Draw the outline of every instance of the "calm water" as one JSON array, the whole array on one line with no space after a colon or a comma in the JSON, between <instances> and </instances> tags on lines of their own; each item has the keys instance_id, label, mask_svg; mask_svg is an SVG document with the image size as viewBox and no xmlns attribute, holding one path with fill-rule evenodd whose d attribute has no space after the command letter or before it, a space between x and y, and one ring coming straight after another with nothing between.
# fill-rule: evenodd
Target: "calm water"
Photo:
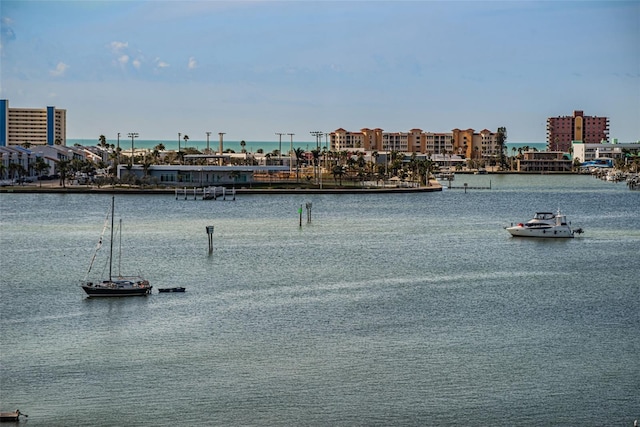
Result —
<instances>
[{"instance_id":1,"label":"calm water","mask_svg":"<svg viewBox=\"0 0 640 427\"><path fill-rule=\"evenodd\" d=\"M84 276L110 202L110 195L0 194L0 394L3 410L21 408L30 426L363 425L534 425L631 426L640 413L640 192L585 176L458 176L455 184L484 185L491 179L493 190L389 195L240 195L234 202L179 200L170 195L117 195L116 212L124 219L125 271L142 271L156 287L186 285L186 294L154 294L145 298L87 299L77 284ZM576 239L551 241L510 238L503 226L530 218L534 211L559 209L587 233ZM312 223L298 227L298 206L313 202ZM205 226L215 225L213 253L208 252Z\"/></svg>"}]
</instances>

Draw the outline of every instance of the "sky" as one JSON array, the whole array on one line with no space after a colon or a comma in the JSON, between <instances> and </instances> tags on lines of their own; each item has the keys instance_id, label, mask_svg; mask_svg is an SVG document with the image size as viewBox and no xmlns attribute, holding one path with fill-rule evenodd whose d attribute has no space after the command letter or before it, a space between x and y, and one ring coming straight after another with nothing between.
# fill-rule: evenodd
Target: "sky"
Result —
<instances>
[{"instance_id":1,"label":"sky","mask_svg":"<svg viewBox=\"0 0 640 427\"><path fill-rule=\"evenodd\" d=\"M208 131L216 141L218 132L224 132L226 141L277 141L276 133L295 133L294 141L312 141L311 131L331 132L339 128L354 132L364 128L380 128L387 132L406 132L417 127L428 132L450 132L453 128L483 130L507 127L507 142L546 142L546 118L572 115L574 110L583 110L585 115L610 117L610 137L626 143L640 140L640 1L234 1L58 1L1 0L0 97L16 108L43 108L50 105L67 111L67 139L116 138L117 133L137 132L141 140L171 140L187 133L191 140L205 140Z\"/></svg>"}]
</instances>

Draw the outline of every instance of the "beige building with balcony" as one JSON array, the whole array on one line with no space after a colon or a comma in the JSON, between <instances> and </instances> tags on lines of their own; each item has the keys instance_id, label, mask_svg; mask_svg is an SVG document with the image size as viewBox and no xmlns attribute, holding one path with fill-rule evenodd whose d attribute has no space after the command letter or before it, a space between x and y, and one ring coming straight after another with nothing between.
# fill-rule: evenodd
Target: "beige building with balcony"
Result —
<instances>
[{"instance_id":1,"label":"beige building with balcony","mask_svg":"<svg viewBox=\"0 0 640 427\"><path fill-rule=\"evenodd\" d=\"M335 151L355 150L374 151L396 151L400 152L432 155L441 154L453 154L472 159L479 159L499 155L499 147L497 141L497 133L484 129L478 133L472 129L461 130L456 128L451 132L443 133L425 132L421 129L415 128L407 132L384 132L381 128L372 129L364 128L357 132L351 132L340 128L330 134L330 150Z\"/></svg>"}]
</instances>

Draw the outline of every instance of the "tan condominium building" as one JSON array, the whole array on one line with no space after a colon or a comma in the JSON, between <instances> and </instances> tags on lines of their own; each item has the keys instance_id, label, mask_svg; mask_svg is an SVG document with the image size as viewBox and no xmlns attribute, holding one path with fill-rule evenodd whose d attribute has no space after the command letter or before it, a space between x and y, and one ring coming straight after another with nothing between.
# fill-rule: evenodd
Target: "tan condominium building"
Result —
<instances>
[{"instance_id":1,"label":"tan condominium building","mask_svg":"<svg viewBox=\"0 0 640 427\"><path fill-rule=\"evenodd\" d=\"M21 145L27 147L37 145L66 145L66 110L60 109L50 106L43 108L10 108L8 99L0 99L0 146L10 146Z\"/></svg>"},{"instance_id":2,"label":"tan condominium building","mask_svg":"<svg viewBox=\"0 0 640 427\"><path fill-rule=\"evenodd\" d=\"M454 154L473 159L498 155L499 151L497 140L497 132L492 132L486 129L478 132L472 129L463 130L455 129L446 133L424 132L423 130L415 128L407 132L384 132L381 128L370 129L366 128L353 132L340 128L330 134L330 150L335 151L342 151L357 150L386 152L395 151L406 153L427 154Z\"/></svg>"}]
</instances>

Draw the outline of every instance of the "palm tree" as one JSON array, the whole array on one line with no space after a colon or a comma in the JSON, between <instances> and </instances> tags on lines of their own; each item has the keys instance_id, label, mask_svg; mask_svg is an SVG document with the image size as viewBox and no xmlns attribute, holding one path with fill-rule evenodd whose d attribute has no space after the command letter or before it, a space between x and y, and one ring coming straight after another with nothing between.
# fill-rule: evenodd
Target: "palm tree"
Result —
<instances>
[{"instance_id":1,"label":"palm tree","mask_svg":"<svg viewBox=\"0 0 640 427\"><path fill-rule=\"evenodd\" d=\"M24 168L21 164L11 162L13 163L9 163L9 176L11 179L15 179L20 177L24 170Z\"/></svg>"},{"instance_id":2,"label":"palm tree","mask_svg":"<svg viewBox=\"0 0 640 427\"><path fill-rule=\"evenodd\" d=\"M40 179L43 173L43 172L47 172L50 168L50 166L40 157L39 156L36 160L34 167L35 170L38 175L40 188L42 185L42 180Z\"/></svg>"},{"instance_id":3,"label":"palm tree","mask_svg":"<svg viewBox=\"0 0 640 427\"><path fill-rule=\"evenodd\" d=\"M319 164L320 150L316 149L312 150L311 149L311 153L313 158L314 167L316 171L316 179L318 183L319 177L319 170L318 168Z\"/></svg>"},{"instance_id":4,"label":"palm tree","mask_svg":"<svg viewBox=\"0 0 640 427\"><path fill-rule=\"evenodd\" d=\"M299 164L301 160L304 156L305 150L301 148L297 148L293 150L295 155L296 161L296 182L299 182Z\"/></svg>"},{"instance_id":5,"label":"palm tree","mask_svg":"<svg viewBox=\"0 0 640 427\"><path fill-rule=\"evenodd\" d=\"M183 157L183 155L179 149L178 152L178 159L180 163L182 163ZM185 148L186 150L186 146L188 139L189 141L189 137L186 133L183 137L183 139L185 144Z\"/></svg>"},{"instance_id":6,"label":"palm tree","mask_svg":"<svg viewBox=\"0 0 640 427\"><path fill-rule=\"evenodd\" d=\"M241 147L241 152L244 153L246 152L245 148L246 144L247 143L243 140L242 139L240 143Z\"/></svg>"},{"instance_id":7,"label":"palm tree","mask_svg":"<svg viewBox=\"0 0 640 427\"><path fill-rule=\"evenodd\" d=\"M147 156L146 154L143 158L142 162L142 166L145 179L148 175L148 174L150 167L154 164L152 156Z\"/></svg>"},{"instance_id":8,"label":"palm tree","mask_svg":"<svg viewBox=\"0 0 640 427\"><path fill-rule=\"evenodd\" d=\"M339 178L339 186L342 186L342 176L344 175L345 171L343 166L341 165L335 165L332 170L332 173L334 177L334 181L336 181L336 178Z\"/></svg>"},{"instance_id":9,"label":"palm tree","mask_svg":"<svg viewBox=\"0 0 640 427\"><path fill-rule=\"evenodd\" d=\"M500 154L500 168L506 167L506 162L504 154L505 145L507 137L506 127L499 127L496 136L496 140Z\"/></svg>"},{"instance_id":10,"label":"palm tree","mask_svg":"<svg viewBox=\"0 0 640 427\"><path fill-rule=\"evenodd\" d=\"M60 183L63 188L67 187L66 186L66 181L67 175L70 170L70 161L65 159L62 159L57 162L57 171L60 176Z\"/></svg>"},{"instance_id":11,"label":"palm tree","mask_svg":"<svg viewBox=\"0 0 640 427\"><path fill-rule=\"evenodd\" d=\"M99 138L99 146L103 148L106 148L108 145L106 139L107 138L103 135L100 135Z\"/></svg>"}]
</instances>

